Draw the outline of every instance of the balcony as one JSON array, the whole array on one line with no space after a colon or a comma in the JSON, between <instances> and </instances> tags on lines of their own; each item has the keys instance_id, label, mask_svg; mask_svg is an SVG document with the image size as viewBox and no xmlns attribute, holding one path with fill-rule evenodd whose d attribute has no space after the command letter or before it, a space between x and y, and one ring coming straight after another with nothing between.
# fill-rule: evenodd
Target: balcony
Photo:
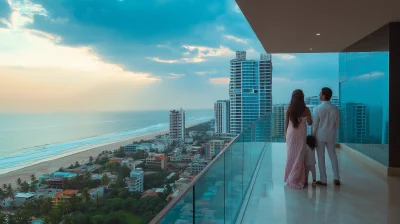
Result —
<instances>
[{"instance_id":1,"label":"balcony","mask_svg":"<svg viewBox=\"0 0 400 224\"><path fill-rule=\"evenodd\" d=\"M400 218L400 179L396 177L388 177L377 172L348 150L342 149L337 149L342 184L339 188L331 183L333 176L329 158L326 158L327 171L329 182L327 187L309 187L299 190L288 188L283 181L286 158L286 143L268 143L259 138L268 120L264 118L249 126L245 131L238 136L188 185L151 223L172 223L176 224L193 223L325 223L397 223Z\"/></svg>"}]
</instances>

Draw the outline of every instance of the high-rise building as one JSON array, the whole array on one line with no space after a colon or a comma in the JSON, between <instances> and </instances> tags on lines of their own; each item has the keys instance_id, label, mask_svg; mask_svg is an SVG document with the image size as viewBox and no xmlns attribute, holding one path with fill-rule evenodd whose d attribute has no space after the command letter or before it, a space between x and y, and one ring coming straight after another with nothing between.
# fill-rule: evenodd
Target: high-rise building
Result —
<instances>
[{"instance_id":1,"label":"high-rise building","mask_svg":"<svg viewBox=\"0 0 400 224\"><path fill-rule=\"evenodd\" d=\"M180 142L184 142L185 140L185 111L181 108L179 111L175 110L170 111L170 126L169 131L171 141Z\"/></svg>"},{"instance_id":2,"label":"high-rise building","mask_svg":"<svg viewBox=\"0 0 400 224\"><path fill-rule=\"evenodd\" d=\"M230 101L228 100L218 100L214 105L215 127L214 125L216 135L217 134L223 134L230 133Z\"/></svg>"},{"instance_id":3,"label":"high-rise building","mask_svg":"<svg viewBox=\"0 0 400 224\"><path fill-rule=\"evenodd\" d=\"M229 87L230 99L230 132L234 135L238 135L252 123L262 116L272 112L272 62L270 54L262 54L259 61L255 60L246 60L246 51L239 51L235 53L237 58L230 61L230 83ZM269 127L256 127L259 129L263 128L263 132L257 132L259 136L267 140L271 140L271 135L270 120L268 124L263 124L263 126L267 125Z\"/></svg>"},{"instance_id":4,"label":"high-rise building","mask_svg":"<svg viewBox=\"0 0 400 224\"><path fill-rule=\"evenodd\" d=\"M287 104L274 104L276 105L272 105L272 126L271 124L272 130L271 136L273 142L284 142L286 114L286 111L289 105Z\"/></svg>"},{"instance_id":5,"label":"high-rise building","mask_svg":"<svg viewBox=\"0 0 400 224\"><path fill-rule=\"evenodd\" d=\"M389 121L387 121L385 122L384 131L384 135L383 144L389 144Z\"/></svg>"},{"instance_id":6,"label":"high-rise building","mask_svg":"<svg viewBox=\"0 0 400 224\"><path fill-rule=\"evenodd\" d=\"M346 103L342 105L340 111L341 115L340 134L340 142L353 143L358 143L362 144L364 143L368 143L368 127L367 123L368 119L367 112L367 105L359 103Z\"/></svg>"},{"instance_id":7,"label":"high-rise building","mask_svg":"<svg viewBox=\"0 0 400 224\"><path fill-rule=\"evenodd\" d=\"M317 106L317 105L321 104L321 99L320 101L319 96L312 96L310 97L306 97L305 99L305 103L308 105L313 105ZM339 97L337 96L332 96L330 101L331 101L332 104L338 107L339 107Z\"/></svg>"},{"instance_id":8,"label":"high-rise building","mask_svg":"<svg viewBox=\"0 0 400 224\"><path fill-rule=\"evenodd\" d=\"M307 106L309 109L311 113L312 115L314 111L314 110L316 107L316 105L307 105ZM307 125L307 135L311 135L311 127L313 126Z\"/></svg>"}]
</instances>

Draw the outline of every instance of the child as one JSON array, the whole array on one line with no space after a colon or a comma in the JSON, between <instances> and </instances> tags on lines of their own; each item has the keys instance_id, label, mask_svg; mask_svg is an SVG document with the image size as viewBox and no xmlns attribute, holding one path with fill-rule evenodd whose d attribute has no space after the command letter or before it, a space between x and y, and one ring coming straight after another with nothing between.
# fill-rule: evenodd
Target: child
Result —
<instances>
[{"instance_id":1,"label":"child","mask_svg":"<svg viewBox=\"0 0 400 224\"><path fill-rule=\"evenodd\" d=\"M316 185L316 171L315 167L316 161L315 156L315 152L314 150L316 146L316 140L313 136L309 135L308 137L307 135L306 144L307 144L306 151L305 159L306 181L305 185L307 186L308 185L308 181L309 171L310 173L311 171L313 180L312 185L314 188Z\"/></svg>"}]
</instances>

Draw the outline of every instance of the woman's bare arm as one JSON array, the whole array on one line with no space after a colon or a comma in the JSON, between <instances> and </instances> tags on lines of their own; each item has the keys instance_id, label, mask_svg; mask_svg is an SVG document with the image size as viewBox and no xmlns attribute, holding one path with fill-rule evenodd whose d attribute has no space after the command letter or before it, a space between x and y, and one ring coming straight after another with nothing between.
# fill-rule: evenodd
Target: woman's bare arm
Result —
<instances>
[{"instance_id":1,"label":"woman's bare arm","mask_svg":"<svg viewBox=\"0 0 400 224\"><path fill-rule=\"evenodd\" d=\"M312 116L310 111L308 107L307 108L307 121L308 125L310 125L311 126L313 122L312 120Z\"/></svg>"}]
</instances>

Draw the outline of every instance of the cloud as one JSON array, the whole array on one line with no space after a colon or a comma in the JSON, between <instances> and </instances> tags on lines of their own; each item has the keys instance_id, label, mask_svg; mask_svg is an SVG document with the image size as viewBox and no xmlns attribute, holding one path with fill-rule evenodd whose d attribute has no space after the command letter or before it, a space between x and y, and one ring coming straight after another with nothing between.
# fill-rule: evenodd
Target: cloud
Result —
<instances>
[{"instance_id":1,"label":"cloud","mask_svg":"<svg viewBox=\"0 0 400 224\"><path fill-rule=\"evenodd\" d=\"M382 72L371 72L373 73L368 73L360 75L355 77L355 79L369 79L369 78L382 76L386 73Z\"/></svg>"},{"instance_id":2,"label":"cloud","mask_svg":"<svg viewBox=\"0 0 400 224\"><path fill-rule=\"evenodd\" d=\"M198 63L203 62L206 60L203 58L199 57L195 57L193 58L182 58L181 60L187 63Z\"/></svg>"},{"instance_id":3,"label":"cloud","mask_svg":"<svg viewBox=\"0 0 400 224\"><path fill-rule=\"evenodd\" d=\"M12 11L11 15L9 19L10 20L8 24L10 29L17 29L33 23L34 21L34 17L37 15L47 17L47 12L41 5L32 3L33 2L29 1L8 0L8 3Z\"/></svg>"},{"instance_id":4,"label":"cloud","mask_svg":"<svg viewBox=\"0 0 400 224\"><path fill-rule=\"evenodd\" d=\"M272 56L277 58L281 60L291 60L296 59L296 56L295 55L287 54L273 54Z\"/></svg>"},{"instance_id":5,"label":"cloud","mask_svg":"<svg viewBox=\"0 0 400 224\"><path fill-rule=\"evenodd\" d=\"M247 40L239 38L235 36L231 35L224 35L225 38L229 40L232 40L239 43L247 44L248 42Z\"/></svg>"},{"instance_id":6,"label":"cloud","mask_svg":"<svg viewBox=\"0 0 400 224\"><path fill-rule=\"evenodd\" d=\"M185 76L185 74L179 74L173 73L169 73L169 74L168 78L175 79L175 78L179 78Z\"/></svg>"},{"instance_id":7,"label":"cloud","mask_svg":"<svg viewBox=\"0 0 400 224\"><path fill-rule=\"evenodd\" d=\"M226 57L231 56L233 57L235 53L230 49L221 45L219 48L205 47L207 46L201 46L183 45L185 46L181 46L187 51L182 53L183 56L187 56L179 59L169 60L159 59L161 58L155 57L148 57L148 59L161 63L171 63L169 64L176 63L198 63L205 62L207 57ZM192 55L193 55L194 53L194 57L186 57Z\"/></svg>"},{"instance_id":8,"label":"cloud","mask_svg":"<svg viewBox=\"0 0 400 224\"><path fill-rule=\"evenodd\" d=\"M197 75L202 76L210 74L214 74L218 72L216 70L212 70L210 71L202 71L196 72Z\"/></svg>"},{"instance_id":9,"label":"cloud","mask_svg":"<svg viewBox=\"0 0 400 224\"><path fill-rule=\"evenodd\" d=\"M230 78L224 77L220 77L216 78L210 78L209 81L211 84L221 85L225 85L229 84L230 80Z\"/></svg>"},{"instance_id":10,"label":"cloud","mask_svg":"<svg viewBox=\"0 0 400 224\"><path fill-rule=\"evenodd\" d=\"M215 48L203 46L185 45L182 47L192 52L197 52L197 56L198 58L213 57L221 57L234 56L235 54L235 52L228 48L221 45L219 48Z\"/></svg>"},{"instance_id":11,"label":"cloud","mask_svg":"<svg viewBox=\"0 0 400 224\"><path fill-rule=\"evenodd\" d=\"M166 63L170 64L177 63L180 61L178 60L167 60L161 59L157 57L147 57L148 59L161 63Z\"/></svg>"}]
</instances>

